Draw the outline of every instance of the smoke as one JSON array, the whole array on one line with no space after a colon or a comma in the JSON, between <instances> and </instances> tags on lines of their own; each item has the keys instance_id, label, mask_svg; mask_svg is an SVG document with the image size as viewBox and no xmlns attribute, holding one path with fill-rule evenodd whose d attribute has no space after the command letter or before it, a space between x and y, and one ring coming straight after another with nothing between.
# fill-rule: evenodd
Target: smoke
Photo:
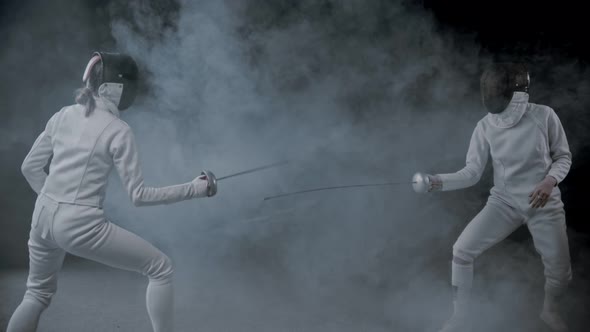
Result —
<instances>
[{"instance_id":1,"label":"smoke","mask_svg":"<svg viewBox=\"0 0 590 332\"><path fill-rule=\"evenodd\" d=\"M125 194L114 187L114 218L142 233L174 258L178 270L188 326L224 310L235 318L211 325L211 329L265 330L264 325L251 325L251 315L264 321L271 331L301 326L305 330L387 330L423 331L440 325L450 311L449 263L452 241L483 205L492 181L487 180L474 189L441 195L417 196L406 186L317 193L264 202L262 198L271 194L322 186L387 181L407 181L415 171L444 172L460 169L475 122L484 115L477 92L480 67L494 59L469 36L440 31L429 15L410 4L375 1L259 1L229 2L199 1L182 3L163 13L157 3L130 2L132 18L116 19L111 28L118 47L136 57L148 78L146 93L132 112L124 115L138 136L146 178L157 186L190 179L205 167L221 175L280 160L291 160L288 166L221 182L219 194L214 198L172 206L148 208L142 213L120 206ZM529 239L508 240L478 261L478 307L485 328L538 328L533 318L525 324L499 307L498 303L510 302L509 294L518 293L521 301L540 304L543 281L542 268ZM194 304L203 295L213 301L213 310ZM556 76L579 72L578 68L558 69ZM498 322L504 316L505 326Z\"/></svg>"},{"instance_id":2,"label":"smoke","mask_svg":"<svg viewBox=\"0 0 590 332\"><path fill-rule=\"evenodd\" d=\"M172 206L147 208L144 213L120 206L125 194L115 187L112 191L114 219L148 237L175 259L185 302L181 306L195 309L190 315L204 315L202 306L194 305L203 293L225 300L219 309L237 314L218 329L235 329L244 324L245 305L268 310L277 319L261 316L271 326L285 324L283 330L294 325L284 316L296 311L298 319L316 318L304 330L379 330L384 329L423 330L441 324L449 308L448 265L452 241L458 231L483 203L486 195L456 194L462 205L447 209L440 195L416 196L409 186L326 192L264 202L265 195L320 186L385 181L408 181L415 170L446 172L460 168L475 122L484 115L476 93L480 50L470 37L439 33L431 17L408 5L375 1L231 2L200 1L183 3L162 15L157 4L129 3L133 16L113 21L112 29L118 48L136 57L148 79L146 93L133 110L124 115L138 137L146 179L156 186L189 180L205 167L221 175L280 160L291 160L285 167L224 181L216 197Z\"/></svg>"},{"instance_id":3,"label":"smoke","mask_svg":"<svg viewBox=\"0 0 590 332\"><path fill-rule=\"evenodd\" d=\"M485 114L479 102L478 88L480 68L498 56L480 48L474 36L441 30L429 13L408 2L346 0L338 1L199 1L163 2L159 1L112 2L105 11L111 23L111 36L96 44L131 54L140 64L144 91L133 107L121 116L134 129L147 185L160 186L189 181L207 168L219 176L281 160L290 160L286 166L220 182L218 196L166 206L133 209L117 178L111 182L105 208L114 222L141 235L173 258L176 268L179 330L236 331L434 331L451 312L450 263L452 244L466 224L484 206L491 183L489 166L480 185L467 190L429 195L416 195L409 185L315 193L268 201L262 198L279 193L323 186L409 180L415 171L442 173L461 169L474 125ZM486 253L476 264L476 317L482 317L481 330L537 330L530 303L541 304L543 281L542 266L529 238L518 238L518 234ZM554 86L553 82L582 82L574 87L565 83L556 91L544 85L532 90L532 99L553 106L567 126L573 153L585 147L584 123L576 121L576 115L588 102L586 70L582 65L552 55L527 59L533 69L530 77ZM66 49L71 68L82 68L88 55Z\"/></svg>"}]
</instances>

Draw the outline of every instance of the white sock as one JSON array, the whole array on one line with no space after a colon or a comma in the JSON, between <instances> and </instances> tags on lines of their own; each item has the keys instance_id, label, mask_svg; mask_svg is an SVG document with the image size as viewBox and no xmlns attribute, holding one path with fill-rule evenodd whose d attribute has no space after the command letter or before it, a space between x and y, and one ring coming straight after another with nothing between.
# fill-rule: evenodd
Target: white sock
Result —
<instances>
[{"instance_id":1,"label":"white sock","mask_svg":"<svg viewBox=\"0 0 590 332\"><path fill-rule=\"evenodd\" d=\"M174 328L173 325L173 317L174 309L173 304L174 300L173 285L171 280L161 281L150 280L146 293L146 302L148 313L150 317L154 331L155 332L172 332Z\"/></svg>"},{"instance_id":2,"label":"white sock","mask_svg":"<svg viewBox=\"0 0 590 332\"><path fill-rule=\"evenodd\" d=\"M42 313L46 307L42 304L34 300L28 299L25 298L17 308L13 314L8 324L7 332L35 332L37 328L39 321L40 317Z\"/></svg>"},{"instance_id":3,"label":"white sock","mask_svg":"<svg viewBox=\"0 0 590 332\"><path fill-rule=\"evenodd\" d=\"M469 305L470 298L473 279L473 264L464 265L453 262L452 265L452 284L454 288L454 315L466 316L469 309Z\"/></svg>"}]
</instances>

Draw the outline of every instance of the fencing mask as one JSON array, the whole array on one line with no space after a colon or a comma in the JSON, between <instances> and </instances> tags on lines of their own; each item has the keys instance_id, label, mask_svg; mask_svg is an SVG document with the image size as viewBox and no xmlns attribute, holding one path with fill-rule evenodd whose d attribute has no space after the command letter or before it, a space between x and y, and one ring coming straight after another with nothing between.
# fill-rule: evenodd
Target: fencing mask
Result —
<instances>
[{"instance_id":1,"label":"fencing mask","mask_svg":"<svg viewBox=\"0 0 590 332\"><path fill-rule=\"evenodd\" d=\"M516 63L496 63L487 68L484 72L481 77L480 83L482 102L487 111L493 114L498 114L505 110L512 98L515 91L528 92L530 80L527 68L524 64Z\"/></svg>"},{"instance_id":2,"label":"fencing mask","mask_svg":"<svg viewBox=\"0 0 590 332\"><path fill-rule=\"evenodd\" d=\"M130 107L136 97L138 85L138 68L136 63L131 56L125 54L102 52L95 52L93 56L90 60L83 75L83 81L95 94L105 97L114 102L118 109L122 111Z\"/></svg>"}]
</instances>

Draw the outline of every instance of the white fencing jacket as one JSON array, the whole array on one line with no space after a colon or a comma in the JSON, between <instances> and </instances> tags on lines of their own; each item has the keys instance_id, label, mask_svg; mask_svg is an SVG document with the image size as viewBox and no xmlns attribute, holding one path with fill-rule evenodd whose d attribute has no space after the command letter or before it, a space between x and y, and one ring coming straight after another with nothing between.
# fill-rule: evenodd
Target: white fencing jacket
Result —
<instances>
[{"instance_id":1,"label":"white fencing jacket","mask_svg":"<svg viewBox=\"0 0 590 332\"><path fill-rule=\"evenodd\" d=\"M555 178L558 183L564 179L569 171L571 164L571 155L565 133L560 121L554 110L547 106L528 103L529 95L523 92L515 92L511 101L506 110L498 114L489 113L478 122L472 136L466 159L466 166L458 172L449 174L440 174L443 184L442 190L446 191L468 187L477 183L481 177L490 154L491 155L494 169L494 186L491 192L504 199L524 203L537 184L549 175ZM559 192L557 188L554 193Z\"/></svg>"},{"instance_id":2,"label":"white fencing jacket","mask_svg":"<svg viewBox=\"0 0 590 332\"><path fill-rule=\"evenodd\" d=\"M109 174L114 166L117 171L134 205L151 205L175 202L192 198L206 196L207 181L198 179L179 185L157 188L145 186L133 133L131 129L119 116L119 112L114 103L104 97L96 97L96 109L87 116L85 106L73 105L65 107L51 117L44 130L39 136L22 164L22 172L35 192L44 194L58 202L101 207L103 203ZM49 158L53 155L48 174L44 170Z\"/></svg>"}]
</instances>

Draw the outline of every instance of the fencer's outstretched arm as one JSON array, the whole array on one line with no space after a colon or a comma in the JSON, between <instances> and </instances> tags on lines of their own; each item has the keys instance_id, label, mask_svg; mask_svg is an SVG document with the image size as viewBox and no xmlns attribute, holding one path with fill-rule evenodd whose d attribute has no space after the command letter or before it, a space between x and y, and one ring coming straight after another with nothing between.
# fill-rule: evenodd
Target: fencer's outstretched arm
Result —
<instances>
[{"instance_id":1,"label":"fencer's outstretched arm","mask_svg":"<svg viewBox=\"0 0 590 332\"><path fill-rule=\"evenodd\" d=\"M45 183L47 176L47 174L44 169L53 153L53 148L51 142L51 134L55 115L48 122L45 129L38 137L23 162L21 168L22 173L33 190L38 194L39 194Z\"/></svg>"},{"instance_id":2,"label":"fencer's outstretched arm","mask_svg":"<svg viewBox=\"0 0 590 332\"><path fill-rule=\"evenodd\" d=\"M114 163L122 182L128 193L134 205L139 206L164 204L168 204L188 199L207 196L207 181L196 177L193 181L177 185L162 187L153 187L145 186L134 136L132 130L127 125L123 125L121 130L117 132L110 145L110 151L112 155Z\"/></svg>"},{"instance_id":3,"label":"fencer's outstretched arm","mask_svg":"<svg viewBox=\"0 0 590 332\"><path fill-rule=\"evenodd\" d=\"M442 182L442 191L447 191L461 189L475 185L480 179L485 168L489 155L489 144L485 137L482 125L479 121L472 135L466 158L466 166L458 172L445 174L438 174L438 176Z\"/></svg>"},{"instance_id":4,"label":"fencer's outstretched arm","mask_svg":"<svg viewBox=\"0 0 590 332\"><path fill-rule=\"evenodd\" d=\"M550 151L550 155L553 161L550 169L548 175L556 179L558 184L565 178L569 171L571 166L571 154L565 132L561 123L556 113L551 109L548 119L547 128L548 126L548 136Z\"/></svg>"}]
</instances>

